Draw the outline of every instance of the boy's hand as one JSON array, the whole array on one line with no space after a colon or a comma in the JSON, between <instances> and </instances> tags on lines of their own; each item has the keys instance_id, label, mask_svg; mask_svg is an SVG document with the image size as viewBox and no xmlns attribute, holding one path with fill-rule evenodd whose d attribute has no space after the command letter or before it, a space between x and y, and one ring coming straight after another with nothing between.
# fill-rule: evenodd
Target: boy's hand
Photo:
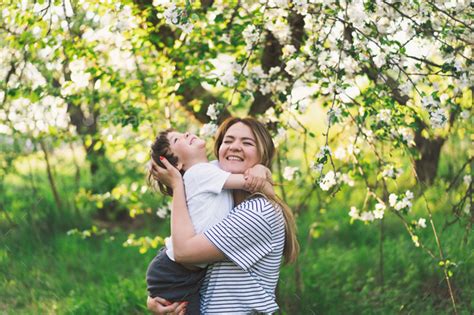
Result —
<instances>
[{"instance_id":1,"label":"boy's hand","mask_svg":"<svg viewBox=\"0 0 474 315\"><path fill-rule=\"evenodd\" d=\"M266 167L264 165L258 164L251 168L247 169L244 174L246 178L250 176L252 176L266 179L266 180L272 184L273 184L271 171Z\"/></svg>"},{"instance_id":2,"label":"boy's hand","mask_svg":"<svg viewBox=\"0 0 474 315\"><path fill-rule=\"evenodd\" d=\"M166 158L160 157L161 162L164 164L165 168L161 167L151 159L152 167L151 172L154 179L174 189L178 185L182 185L182 178L181 174L177 168L170 164Z\"/></svg>"},{"instance_id":3,"label":"boy's hand","mask_svg":"<svg viewBox=\"0 0 474 315\"><path fill-rule=\"evenodd\" d=\"M246 177L244 189L253 193L258 192L260 192L271 198L275 196L275 194L273 186L266 178L257 177L250 175Z\"/></svg>"}]
</instances>

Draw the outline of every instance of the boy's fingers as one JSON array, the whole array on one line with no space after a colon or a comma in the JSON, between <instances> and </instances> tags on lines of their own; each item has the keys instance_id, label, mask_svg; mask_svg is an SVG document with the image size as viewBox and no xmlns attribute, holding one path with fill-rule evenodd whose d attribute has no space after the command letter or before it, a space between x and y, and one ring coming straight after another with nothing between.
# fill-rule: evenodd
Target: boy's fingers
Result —
<instances>
[{"instance_id":1,"label":"boy's fingers","mask_svg":"<svg viewBox=\"0 0 474 315\"><path fill-rule=\"evenodd\" d=\"M256 187L255 189L259 191L262 191L263 187L263 184L265 179L261 178L258 178L256 183Z\"/></svg>"}]
</instances>

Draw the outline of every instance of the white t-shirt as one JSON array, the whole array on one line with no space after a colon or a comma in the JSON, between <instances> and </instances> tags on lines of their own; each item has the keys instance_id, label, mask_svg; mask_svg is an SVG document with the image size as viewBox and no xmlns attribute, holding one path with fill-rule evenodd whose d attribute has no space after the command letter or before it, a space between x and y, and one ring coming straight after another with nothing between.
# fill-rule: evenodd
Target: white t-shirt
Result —
<instances>
[{"instance_id":1,"label":"white t-shirt","mask_svg":"<svg viewBox=\"0 0 474 315\"><path fill-rule=\"evenodd\" d=\"M208 163L199 163L192 166L184 173L183 178L186 196L186 200L189 212L196 234L203 233L216 224L222 221L229 213L233 206L233 199L231 190L223 189L224 184L231 174L219 168L217 161L212 161ZM171 237L165 239L168 257L174 261L174 257ZM198 265L205 268L206 264Z\"/></svg>"}]
</instances>

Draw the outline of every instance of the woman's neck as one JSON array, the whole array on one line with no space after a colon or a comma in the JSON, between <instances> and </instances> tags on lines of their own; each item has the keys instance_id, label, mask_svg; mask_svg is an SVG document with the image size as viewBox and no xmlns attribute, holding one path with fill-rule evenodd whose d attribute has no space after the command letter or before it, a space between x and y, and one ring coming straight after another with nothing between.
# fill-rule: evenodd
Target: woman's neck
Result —
<instances>
[{"instance_id":1,"label":"woman's neck","mask_svg":"<svg viewBox=\"0 0 474 315\"><path fill-rule=\"evenodd\" d=\"M234 207L235 206L236 206L242 202L250 195L247 191L241 190L233 190Z\"/></svg>"}]
</instances>

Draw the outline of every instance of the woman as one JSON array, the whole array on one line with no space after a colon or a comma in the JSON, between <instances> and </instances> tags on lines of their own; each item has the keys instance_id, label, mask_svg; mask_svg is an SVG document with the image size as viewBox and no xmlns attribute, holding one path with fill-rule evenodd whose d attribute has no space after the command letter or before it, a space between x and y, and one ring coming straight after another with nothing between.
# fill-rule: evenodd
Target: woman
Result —
<instances>
[{"instance_id":1,"label":"woman","mask_svg":"<svg viewBox=\"0 0 474 315\"><path fill-rule=\"evenodd\" d=\"M209 266L201 291L201 313L233 313L248 314L252 312L273 313L279 309L275 301L275 288L278 280L280 263L283 255L287 263L296 260L299 248L296 238L294 221L290 209L275 197L271 198L260 195L249 196L244 191L234 191L234 208L224 220L202 234L195 234L187 208L181 174L164 159L166 169L155 166L157 177L172 188L174 192L171 217L171 229L176 262L189 264L204 263L215 263ZM270 168L275 149L270 134L262 124L253 118L230 118L223 122L218 131L214 150L222 170L236 174L243 173L256 164L262 164ZM166 306L166 301L158 298L148 300L148 308L156 314L179 313L185 309L185 304L176 303Z\"/></svg>"}]
</instances>

